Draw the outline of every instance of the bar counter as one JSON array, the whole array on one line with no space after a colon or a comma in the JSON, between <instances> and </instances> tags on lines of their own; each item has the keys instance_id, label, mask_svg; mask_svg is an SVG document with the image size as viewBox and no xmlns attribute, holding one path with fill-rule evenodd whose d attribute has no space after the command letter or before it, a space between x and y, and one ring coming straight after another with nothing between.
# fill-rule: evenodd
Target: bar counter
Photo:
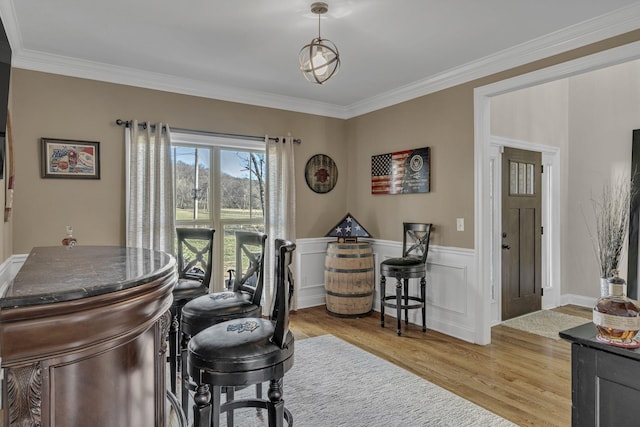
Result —
<instances>
[{"instance_id":1,"label":"bar counter","mask_svg":"<svg viewBox=\"0 0 640 427\"><path fill-rule=\"evenodd\" d=\"M166 340L170 319L168 311L172 302L172 291L177 279L175 259L164 253L142 249L104 246L35 247L0 300L0 351L5 378L3 390L4 426L107 426L156 427L165 425L165 382Z\"/></svg>"}]
</instances>

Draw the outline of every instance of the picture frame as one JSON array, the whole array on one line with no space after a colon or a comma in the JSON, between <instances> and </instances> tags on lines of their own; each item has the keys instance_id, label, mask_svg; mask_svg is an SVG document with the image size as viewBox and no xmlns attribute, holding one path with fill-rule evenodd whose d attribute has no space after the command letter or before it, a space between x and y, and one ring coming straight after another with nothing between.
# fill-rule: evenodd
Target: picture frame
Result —
<instances>
[{"instance_id":1,"label":"picture frame","mask_svg":"<svg viewBox=\"0 0 640 427\"><path fill-rule=\"evenodd\" d=\"M431 159L431 151L429 147L418 148L371 156L371 195L379 195L421 193L429 193L431 189L430 163Z\"/></svg>"},{"instance_id":2,"label":"picture frame","mask_svg":"<svg viewBox=\"0 0 640 427\"><path fill-rule=\"evenodd\" d=\"M65 139L45 138L41 138L41 178L48 178L89 179L100 179L100 142L96 141L69 140Z\"/></svg>"}]
</instances>

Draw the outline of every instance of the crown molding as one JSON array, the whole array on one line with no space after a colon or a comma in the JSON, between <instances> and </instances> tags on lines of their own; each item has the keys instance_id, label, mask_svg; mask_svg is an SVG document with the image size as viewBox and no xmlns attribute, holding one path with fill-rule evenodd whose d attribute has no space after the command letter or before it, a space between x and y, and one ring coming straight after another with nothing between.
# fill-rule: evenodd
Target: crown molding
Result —
<instances>
[{"instance_id":1,"label":"crown molding","mask_svg":"<svg viewBox=\"0 0 640 427\"><path fill-rule=\"evenodd\" d=\"M170 75L110 65L102 63L22 49L13 57L12 66L19 68L69 76L170 92L258 106L338 118L343 118L343 108L335 105L311 100L285 96L264 92L254 91L226 86Z\"/></svg>"},{"instance_id":2,"label":"crown molding","mask_svg":"<svg viewBox=\"0 0 640 427\"><path fill-rule=\"evenodd\" d=\"M487 56L480 59L412 83L385 93L380 94L355 103L346 108L346 117L354 117L384 108L493 74L555 55L631 31L640 28L640 3L632 5L584 22L563 29Z\"/></svg>"},{"instance_id":3,"label":"crown molding","mask_svg":"<svg viewBox=\"0 0 640 427\"><path fill-rule=\"evenodd\" d=\"M0 11L13 52L12 66L19 68L151 89L297 112L343 119L348 119L387 107L486 76L577 48L640 28L640 2L632 5L501 51L497 53L378 95L367 98L347 106L325 103L307 99L284 96L266 92L254 91L168 75L115 66L29 50L23 48L12 0L0 3Z\"/></svg>"}]
</instances>

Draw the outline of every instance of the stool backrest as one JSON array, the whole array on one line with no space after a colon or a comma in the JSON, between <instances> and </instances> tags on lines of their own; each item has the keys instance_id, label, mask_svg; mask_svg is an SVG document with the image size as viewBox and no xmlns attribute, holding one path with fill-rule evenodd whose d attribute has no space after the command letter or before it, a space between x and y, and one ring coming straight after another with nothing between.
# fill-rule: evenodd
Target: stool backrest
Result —
<instances>
[{"instance_id":1,"label":"stool backrest","mask_svg":"<svg viewBox=\"0 0 640 427\"><path fill-rule=\"evenodd\" d=\"M237 292L245 292L251 295L252 303L259 307L263 291L264 279L264 262L265 244L267 237L265 234L257 232L238 231L235 233L236 239L236 276L233 282L233 290Z\"/></svg>"},{"instance_id":2,"label":"stool backrest","mask_svg":"<svg viewBox=\"0 0 640 427\"><path fill-rule=\"evenodd\" d=\"M212 228L176 228L178 246L177 251L177 257L178 275L180 279L185 279L198 280L202 283L208 286L212 275L213 249L213 239L215 230Z\"/></svg>"},{"instance_id":3,"label":"stool backrest","mask_svg":"<svg viewBox=\"0 0 640 427\"><path fill-rule=\"evenodd\" d=\"M276 258L274 279L275 281L275 294L272 307L271 316L271 320L275 322L275 327L273 341L276 345L283 347L289 328L289 309L291 297L294 287L294 279L290 267L292 260L294 251L296 247L295 243L281 239L275 239Z\"/></svg>"},{"instance_id":4,"label":"stool backrest","mask_svg":"<svg viewBox=\"0 0 640 427\"><path fill-rule=\"evenodd\" d=\"M426 260L428 253L430 235L432 224L428 223L408 223L406 222L402 224L404 229L403 240L403 257L408 258L415 258L420 259L424 263Z\"/></svg>"}]
</instances>

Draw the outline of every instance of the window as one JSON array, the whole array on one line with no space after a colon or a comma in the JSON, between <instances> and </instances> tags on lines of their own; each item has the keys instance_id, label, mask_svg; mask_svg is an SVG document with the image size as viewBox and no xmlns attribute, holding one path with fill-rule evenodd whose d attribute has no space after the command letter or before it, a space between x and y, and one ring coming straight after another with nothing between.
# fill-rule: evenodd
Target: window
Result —
<instances>
[{"instance_id":1,"label":"window","mask_svg":"<svg viewBox=\"0 0 640 427\"><path fill-rule=\"evenodd\" d=\"M265 146L263 141L235 139L207 135L183 133L173 131L172 136L172 147L175 185L176 225L182 227L202 227L209 226L215 228L214 243L214 270L212 276L214 289L218 290L222 289L229 270L235 268L235 232L239 230L259 231L264 232L265 186Z\"/></svg>"},{"instance_id":2,"label":"window","mask_svg":"<svg viewBox=\"0 0 640 427\"><path fill-rule=\"evenodd\" d=\"M534 182L535 177L534 174L534 164L512 161L509 162L510 172L510 178L509 193L512 195L535 195Z\"/></svg>"}]
</instances>

